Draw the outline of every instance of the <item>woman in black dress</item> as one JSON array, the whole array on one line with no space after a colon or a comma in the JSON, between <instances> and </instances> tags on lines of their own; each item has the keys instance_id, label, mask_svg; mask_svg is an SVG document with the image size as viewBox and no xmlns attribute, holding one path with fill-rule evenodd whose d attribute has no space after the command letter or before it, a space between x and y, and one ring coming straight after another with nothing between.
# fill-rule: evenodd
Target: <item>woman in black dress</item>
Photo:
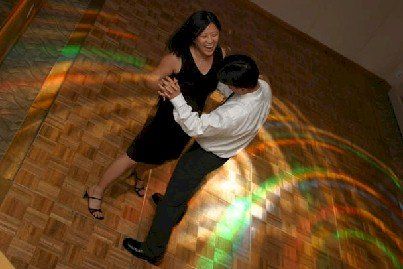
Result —
<instances>
[{"instance_id":1,"label":"woman in black dress","mask_svg":"<svg viewBox=\"0 0 403 269\"><path fill-rule=\"evenodd\" d=\"M198 11L191 15L169 40L168 45L169 54L162 58L158 67L147 76L146 85L158 91L158 84L162 78L168 76L176 78L188 103L197 111L202 112L207 96L217 88L217 72L223 57L222 51L218 44L221 26L219 21L213 13L206 11ZM104 218L101 208L101 202L104 191L111 182L129 169L133 169L136 163L159 164L178 158L188 142L190 138L173 119L173 105L168 101L160 97L157 106L157 111L154 117L149 119L142 130L129 147L126 153L119 157L108 167L99 183L91 187L85 192L84 197L88 199L88 207L91 214L98 219ZM136 192L139 196L143 196L139 187L136 181Z\"/></svg>"}]
</instances>

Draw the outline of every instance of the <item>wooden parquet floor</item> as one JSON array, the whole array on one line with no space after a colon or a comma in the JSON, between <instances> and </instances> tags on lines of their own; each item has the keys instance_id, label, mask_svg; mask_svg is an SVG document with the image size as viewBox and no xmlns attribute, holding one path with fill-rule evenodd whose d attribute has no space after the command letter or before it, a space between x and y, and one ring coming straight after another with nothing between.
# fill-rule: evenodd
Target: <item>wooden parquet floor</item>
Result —
<instances>
[{"instance_id":1,"label":"wooden parquet floor","mask_svg":"<svg viewBox=\"0 0 403 269\"><path fill-rule=\"evenodd\" d=\"M226 22L239 19L237 6L216 1L134 1L105 1L92 25L68 25L70 41L84 32L88 34L79 44L68 42L64 48L56 50L43 44L41 48L61 55L53 66L51 75L44 79L44 89L51 89L50 93L35 101L44 117L19 129L22 139L27 132L34 135L15 171L12 177L0 183L0 250L16 268L43 269L156 268L133 257L122 246L123 237L129 236L143 240L156 210L149 197L155 192L164 192L175 164L171 162L145 171L142 176L148 180L145 198L138 197L133 190L133 179L123 175L108 190L103 202L105 220L97 221L87 212L87 204L82 196L87 187L97 182L108 165L120 154L124 152L152 112L158 95L137 83L138 74L152 68L163 53L163 44L169 33L191 10L211 7L217 10ZM342 138L307 124L306 118L291 105L276 98L267 123L250 146L209 176L206 183L191 201L188 212L181 223L174 230L163 263L158 267L167 269L268 268L322 268L350 269L375 268L402 268L401 237L402 231L401 212L398 199L400 189L393 182L396 176L388 167L367 152ZM59 12L72 12L72 8L57 2ZM91 5L86 9L73 10L79 14L94 14ZM0 162L1 169L9 169L11 157ZM214 95L209 102L209 108L217 104L220 96ZM251 21L257 20L256 25L262 25L262 17L248 15ZM234 44L245 42L234 33ZM12 144L12 151L18 152L20 145ZM257 42L256 49L263 50L265 46ZM254 27L239 30L242 35ZM48 39L56 38L49 29ZM32 132L31 126L38 126L38 131Z\"/></svg>"}]
</instances>

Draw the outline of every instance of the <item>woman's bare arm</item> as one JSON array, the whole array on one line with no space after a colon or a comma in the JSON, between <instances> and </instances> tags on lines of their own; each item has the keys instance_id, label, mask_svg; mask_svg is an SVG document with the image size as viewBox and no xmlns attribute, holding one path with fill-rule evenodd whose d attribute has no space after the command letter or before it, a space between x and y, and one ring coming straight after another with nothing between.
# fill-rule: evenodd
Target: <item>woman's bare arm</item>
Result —
<instances>
[{"instance_id":1,"label":"woman's bare arm","mask_svg":"<svg viewBox=\"0 0 403 269\"><path fill-rule=\"evenodd\" d=\"M175 55L173 54L166 54L161 60L158 66L152 71L144 76L144 81L147 86L157 91L159 90L158 84L161 78L165 77L173 73L176 73L180 71L181 65L181 59Z\"/></svg>"}]
</instances>

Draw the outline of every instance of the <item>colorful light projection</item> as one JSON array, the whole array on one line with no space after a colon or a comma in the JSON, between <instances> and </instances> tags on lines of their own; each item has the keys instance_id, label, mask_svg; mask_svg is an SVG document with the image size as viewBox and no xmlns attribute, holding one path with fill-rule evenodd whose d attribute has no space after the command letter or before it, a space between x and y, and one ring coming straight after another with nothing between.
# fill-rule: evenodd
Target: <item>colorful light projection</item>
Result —
<instances>
[{"instance_id":1,"label":"colorful light projection","mask_svg":"<svg viewBox=\"0 0 403 269\"><path fill-rule=\"evenodd\" d=\"M330 136L329 133L323 131L318 129L313 129L311 126L305 131L310 133L310 135L302 133L295 133L291 134L286 132L273 132L272 135L274 140L277 145L282 146L294 145L302 143L313 144L336 152L342 154L351 153L363 160L367 162L375 168L383 173L391 179L398 189L401 189L400 181L394 172L381 161L376 158L366 151L357 146L350 143L344 139L333 135L331 136L333 139L324 138L317 135L317 134ZM334 139L337 139L337 141L333 140Z\"/></svg>"},{"instance_id":2,"label":"colorful light projection","mask_svg":"<svg viewBox=\"0 0 403 269\"><path fill-rule=\"evenodd\" d=\"M335 146L342 150L346 150L351 153L368 162L375 168L383 173L391 179L397 187L401 190L401 181L390 167L367 151L345 139L330 132L316 128L293 104L282 101L275 97L274 99L272 111L270 119L265 126L269 131L271 136L276 137L276 133L271 132L271 126L282 127L283 131L278 133L279 137L276 138L283 138L294 139L303 138L320 142Z\"/></svg>"},{"instance_id":3,"label":"colorful light projection","mask_svg":"<svg viewBox=\"0 0 403 269\"><path fill-rule=\"evenodd\" d=\"M360 217L361 219L365 219L369 221L378 227L378 229L388 236L390 240L394 242L397 248L402 252L401 241L398 235L391 230L385 225L383 221L376 217L367 210L346 206L342 206L334 205L335 206L330 206L326 208L322 208L318 214L312 217L312 221L307 219L299 224L299 226L307 227L311 227L311 230L315 231L315 226L322 221L335 216L343 216L347 215L356 216ZM312 227L311 222L314 222Z\"/></svg>"},{"instance_id":4,"label":"colorful light projection","mask_svg":"<svg viewBox=\"0 0 403 269\"><path fill-rule=\"evenodd\" d=\"M203 256L199 259L197 268L201 269L208 268L213 268L213 263L219 263L225 265L229 265L231 258L231 254L224 251L216 246L215 243L220 237L233 242L233 245L236 246L238 242L242 240L243 232L247 229L250 222L250 217L253 204L265 199L268 193L279 193L281 189L284 189L286 185L293 185L295 181L303 181L316 180L321 177L321 181L334 180L340 180L356 187L375 197L384 203L388 203L386 199L368 186L363 184L357 180L345 175L331 172L316 168L312 169L308 168L297 168L292 171L283 173L268 179L252 193L250 197L244 197L238 199L226 209L220 221L216 226L215 230L208 242L206 248L214 249L213 261ZM334 214L334 210L339 210L339 213L349 213L361 216L372 221L393 240L398 248L400 248L401 243L397 236L391 231L378 219L367 211L345 207L336 207L332 206L327 213L327 210L321 211L323 216L329 217L329 214ZM388 257L393 257L390 250ZM396 260L392 259L394 265ZM376 239L378 243L381 240Z\"/></svg>"},{"instance_id":5,"label":"colorful light projection","mask_svg":"<svg viewBox=\"0 0 403 269\"><path fill-rule=\"evenodd\" d=\"M117 13L114 14L92 8L84 9L76 7L72 5L68 5L58 2L57 4L46 2L44 5L43 9L45 9L50 13L61 13L65 15L68 14L77 14L91 16L97 16L97 20L104 22L108 25L114 26L123 24L127 23L127 19L125 19ZM131 33L108 28L105 27L101 30L108 34L119 36L126 39L137 39L137 36ZM90 30L95 27L91 24L87 24L83 23L75 24L65 21L63 24L69 28L77 28L81 30ZM57 21L48 20L41 18L35 18L35 22L39 23L42 25L57 25L60 23Z\"/></svg>"},{"instance_id":6,"label":"colorful light projection","mask_svg":"<svg viewBox=\"0 0 403 269\"><path fill-rule=\"evenodd\" d=\"M267 166L272 167L281 162L281 169L277 176L271 177L261 185L248 197L239 198L222 213L223 217L217 225L205 248L214 250L213 258L209 257L201 257L197 263L197 268L213 268L216 263L230 268L233 250L228 252L219 248L215 243L220 238L232 241L235 248L242 239L243 232L248 230L253 212L254 204L265 198L268 193L275 193L280 200L281 189L295 189L295 183L305 184L311 181L334 187L335 191L344 188L359 194L366 202L371 202L391 212L392 218L400 230L402 213L396 202L396 196L382 189L376 190L363 182L366 181L356 179L346 174L338 172L332 172L330 167L318 168L324 163L318 163L317 167L291 169L289 173L285 172L290 165L284 162L284 157L279 148L287 146L296 146L307 151L307 155L322 159L330 152L340 155L351 154L368 163L375 169L381 172L389 178L400 192L400 181L393 171L381 161L366 151L346 140L330 133L315 128L299 113L294 113L280 101L275 99L274 112L270 117L270 121L265 127L267 131L261 131L257 140L260 141L247 149L242 159L249 163L252 155L265 159L264 152L269 149L275 152L279 160L267 159ZM355 216L373 223L380 231L386 234L399 250L401 250L401 242L397 235L378 218L369 212L362 209L332 206L328 214L333 216L342 214ZM371 239L373 243L379 247L390 259L393 265L400 268L395 255L378 239ZM332 165L337 166L337 158L330 158ZM312 147L309 151L307 146ZM351 233L351 237L356 236Z\"/></svg>"},{"instance_id":7,"label":"colorful light projection","mask_svg":"<svg viewBox=\"0 0 403 269\"><path fill-rule=\"evenodd\" d=\"M311 181L304 181L298 183L298 189L303 193L312 188L318 188L320 184L341 190L341 189L345 190L349 192L352 191L360 196L362 200L371 205L369 206L381 207L384 212L389 212L390 216L394 223L394 224L398 226L398 229L403 229L401 213L401 210L395 207L391 208L387 205L373 196L369 193L364 190L358 189L352 189L352 186L350 184L338 181L309 180ZM351 207L350 207L351 210L357 210Z\"/></svg>"},{"instance_id":8,"label":"colorful light projection","mask_svg":"<svg viewBox=\"0 0 403 269\"><path fill-rule=\"evenodd\" d=\"M333 235L336 239L341 240L353 238L362 240L374 245L384 253L390 259L392 263L395 267L400 269L403 268L403 266L396 255L391 251L389 249L385 244L378 239L373 237L370 235L358 230L346 229L342 230L337 230Z\"/></svg>"},{"instance_id":9,"label":"colorful light projection","mask_svg":"<svg viewBox=\"0 0 403 269\"><path fill-rule=\"evenodd\" d=\"M90 57L97 56L110 61L122 63L133 66L137 68L140 68L144 70L149 71L153 69L153 66L147 65L145 59L140 59L128 54L122 53L115 53L105 50L93 47L88 48L75 45L67 45L61 50L61 54L66 57L71 58L75 58L79 54Z\"/></svg>"}]
</instances>

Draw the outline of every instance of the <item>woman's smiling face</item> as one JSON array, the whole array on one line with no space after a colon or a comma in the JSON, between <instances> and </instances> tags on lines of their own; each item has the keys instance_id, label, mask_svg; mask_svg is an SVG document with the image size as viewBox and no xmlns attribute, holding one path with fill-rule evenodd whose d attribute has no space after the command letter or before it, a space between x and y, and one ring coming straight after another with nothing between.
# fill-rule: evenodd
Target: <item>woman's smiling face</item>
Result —
<instances>
[{"instance_id":1,"label":"woman's smiling face","mask_svg":"<svg viewBox=\"0 0 403 269\"><path fill-rule=\"evenodd\" d=\"M198 49L201 54L207 56L211 56L216 48L219 40L219 36L220 32L216 25L212 23L210 23L203 32L199 34L194 43L196 48Z\"/></svg>"}]
</instances>

